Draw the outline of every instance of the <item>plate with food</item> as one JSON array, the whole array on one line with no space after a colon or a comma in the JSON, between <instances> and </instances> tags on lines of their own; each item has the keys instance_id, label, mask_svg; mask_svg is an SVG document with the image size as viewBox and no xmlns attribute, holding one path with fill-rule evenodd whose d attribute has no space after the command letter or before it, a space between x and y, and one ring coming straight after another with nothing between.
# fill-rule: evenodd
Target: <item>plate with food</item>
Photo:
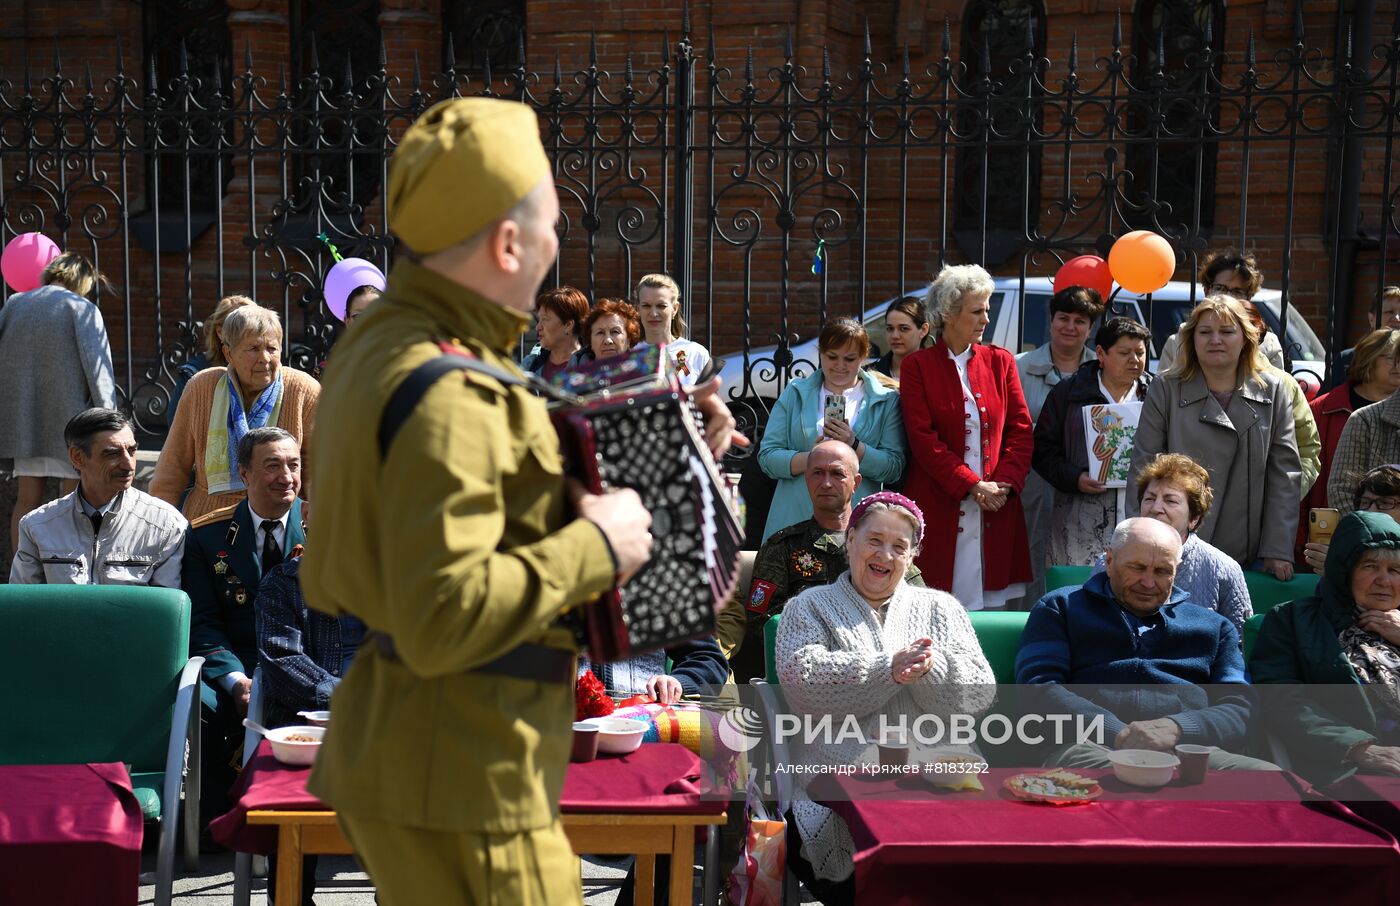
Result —
<instances>
[{"instance_id":1,"label":"plate with food","mask_svg":"<svg viewBox=\"0 0 1400 906\"><path fill-rule=\"evenodd\" d=\"M1102 795L1103 790L1097 780L1065 769L1056 769L1048 771L1021 773L1006 779L1002 785L1014 796L1026 801L1057 805L1072 805L1090 802Z\"/></svg>"}]
</instances>

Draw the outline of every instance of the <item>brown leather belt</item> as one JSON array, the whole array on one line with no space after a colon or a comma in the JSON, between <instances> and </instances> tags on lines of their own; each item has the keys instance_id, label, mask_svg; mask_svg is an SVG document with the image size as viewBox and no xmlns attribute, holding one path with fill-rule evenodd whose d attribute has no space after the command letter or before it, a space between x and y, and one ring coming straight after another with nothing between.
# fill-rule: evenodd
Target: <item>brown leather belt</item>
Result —
<instances>
[{"instance_id":1,"label":"brown leather belt","mask_svg":"<svg viewBox=\"0 0 1400 906\"><path fill-rule=\"evenodd\" d=\"M486 673L520 680L568 685L574 685L577 666L575 653L565 649L528 643L524 643L496 659L474 668L470 672ZM401 662L392 636L372 630L369 635L376 646L380 655L393 662Z\"/></svg>"}]
</instances>

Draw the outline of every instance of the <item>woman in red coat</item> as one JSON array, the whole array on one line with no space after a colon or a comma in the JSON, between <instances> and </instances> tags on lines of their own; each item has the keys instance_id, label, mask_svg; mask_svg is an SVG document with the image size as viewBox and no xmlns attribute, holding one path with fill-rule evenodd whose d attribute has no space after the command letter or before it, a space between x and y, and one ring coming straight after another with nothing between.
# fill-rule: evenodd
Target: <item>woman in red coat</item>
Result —
<instances>
[{"instance_id":1,"label":"woman in red coat","mask_svg":"<svg viewBox=\"0 0 1400 906\"><path fill-rule=\"evenodd\" d=\"M1345 381L1328 393L1313 400L1311 406L1322 442L1321 465L1319 477L1301 503L1295 554L1295 559L1300 567L1314 568L1322 564L1323 556L1314 556L1314 562L1308 560L1304 547L1307 540L1309 509L1329 507L1327 487L1330 469L1343 428L1354 410L1389 398L1400 386L1400 331L1381 329L1370 333L1356 345Z\"/></svg>"},{"instance_id":2,"label":"woman in red coat","mask_svg":"<svg viewBox=\"0 0 1400 906\"><path fill-rule=\"evenodd\" d=\"M904 492L918 503L926 515L927 535L917 562L927 585L949 591L969 610L1001 609L1007 601L1021 596L1032 575L1020 495L1032 462L1033 426L1011 352L979 342L989 319L989 299L996 286L988 273L978 265L945 266L930 288L926 304L938 339L934 345L906 356L901 369L901 403L911 460Z\"/></svg>"}]
</instances>

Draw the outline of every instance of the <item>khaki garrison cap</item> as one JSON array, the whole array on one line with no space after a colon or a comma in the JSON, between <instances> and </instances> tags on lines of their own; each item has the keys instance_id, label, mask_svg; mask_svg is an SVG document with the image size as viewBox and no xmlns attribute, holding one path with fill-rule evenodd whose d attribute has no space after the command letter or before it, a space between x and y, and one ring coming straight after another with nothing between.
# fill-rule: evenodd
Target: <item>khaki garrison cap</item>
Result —
<instances>
[{"instance_id":1,"label":"khaki garrison cap","mask_svg":"<svg viewBox=\"0 0 1400 906\"><path fill-rule=\"evenodd\" d=\"M464 241L503 216L552 171L540 139L538 122L533 108L519 102L485 98L459 98L435 104L407 130L392 158L387 205L390 230L417 254L432 254Z\"/></svg>"}]
</instances>

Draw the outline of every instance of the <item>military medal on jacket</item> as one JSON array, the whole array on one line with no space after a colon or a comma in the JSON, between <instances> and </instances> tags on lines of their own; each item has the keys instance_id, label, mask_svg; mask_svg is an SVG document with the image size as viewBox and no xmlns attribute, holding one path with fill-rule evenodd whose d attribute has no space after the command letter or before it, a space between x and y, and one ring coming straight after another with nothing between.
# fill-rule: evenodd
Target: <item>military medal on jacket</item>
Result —
<instances>
[{"instance_id":1,"label":"military medal on jacket","mask_svg":"<svg viewBox=\"0 0 1400 906\"><path fill-rule=\"evenodd\" d=\"M821 560L812 552L806 549L792 552L791 559L792 565L795 571L804 578L810 578L821 573L823 568Z\"/></svg>"}]
</instances>

